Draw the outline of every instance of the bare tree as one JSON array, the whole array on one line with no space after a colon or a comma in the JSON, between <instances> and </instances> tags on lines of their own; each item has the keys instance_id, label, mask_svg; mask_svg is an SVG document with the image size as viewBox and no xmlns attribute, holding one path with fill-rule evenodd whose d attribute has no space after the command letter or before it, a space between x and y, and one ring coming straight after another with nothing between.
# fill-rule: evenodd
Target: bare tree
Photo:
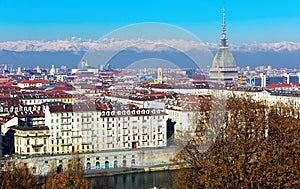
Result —
<instances>
[{"instance_id":1,"label":"bare tree","mask_svg":"<svg viewBox=\"0 0 300 189\"><path fill-rule=\"evenodd\" d=\"M209 129L217 126L213 124L220 124L210 117L214 115L212 112L208 113L206 118L199 121L199 124L197 136L192 139L178 156L178 161L186 163L192 169L177 171L174 176L174 188L271 188L300 188L300 147L299 143L300 135L299 107L295 107L291 105L275 104L277 105L268 105L264 102L256 101L250 97L234 97L228 98L226 108L224 111L224 121L217 136L213 141L206 132ZM207 150L203 151L205 144L211 144Z\"/></svg>"},{"instance_id":2,"label":"bare tree","mask_svg":"<svg viewBox=\"0 0 300 189\"><path fill-rule=\"evenodd\" d=\"M7 162L7 164L5 167L5 171L1 173L0 172L1 189L22 189L31 188L31 187L36 185L37 184L33 175L31 171L26 164L22 163L17 164L14 162Z\"/></svg>"},{"instance_id":3,"label":"bare tree","mask_svg":"<svg viewBox=\"0 0 300 189\"><path fill-rule=\"evenodd\" d=\"M80 159L78 154L73 154L68 161L67 167L64 169L59 173L52 174L56 171L49 171L52 172L48 175L46 180L42 188L47 189L65 188L78 189L86 189L90 188L89 183L89 181L84 178L84 171L85 171L82 163Z\"/></svg>"}]
</instances>

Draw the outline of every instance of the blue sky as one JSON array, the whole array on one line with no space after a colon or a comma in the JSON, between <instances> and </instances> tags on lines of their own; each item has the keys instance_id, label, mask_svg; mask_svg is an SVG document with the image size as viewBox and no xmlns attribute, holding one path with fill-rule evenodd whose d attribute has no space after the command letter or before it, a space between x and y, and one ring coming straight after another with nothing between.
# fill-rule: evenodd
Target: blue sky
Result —
<instances>
[{"instance_id":1,"label":"blue sky","mask_svg":"<svg viewBox=\"0 0 300 189\"><path fill-rule=\"evenodd\" d=\"M203 41L208 42L218 42L221 30L221 16L222 0L183 0L179 1L175 0L122 0L118 1L114 0L37 0L0 0L0 41L38 39L48 40L63 39L72 36L80 37L86 39L97 39L110 32L118 28L131 24L143 22L161 22L175 25L188 30L194 34ZM235 43L267 42L288 41L300 42L300 1L292 0L253 0L249 1L235 0L225 0L228 34L229 41Z\"/></svg>"}]
</instances>

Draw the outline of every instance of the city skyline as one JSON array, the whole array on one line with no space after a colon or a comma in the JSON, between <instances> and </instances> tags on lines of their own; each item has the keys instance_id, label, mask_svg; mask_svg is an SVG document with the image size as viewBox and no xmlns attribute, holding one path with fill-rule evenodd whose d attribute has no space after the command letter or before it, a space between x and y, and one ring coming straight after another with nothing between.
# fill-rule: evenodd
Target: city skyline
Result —
<instances>
[{"instance_id":1,"label":"city skyline","mask_svg":"<svg viewBox=\"0 0 300 189\"><path fill-rule=\"evenodd\" d=\"M267 42L289 41L300 42L300 37L297 35L300 31L300 26L295 25L300 19L297 8L300 3L292 1L272 1L272 4L268 2L253 1L246 3L234 0L230 1L207 1L185 3L181 1L155 1L139 3L134 1L118 2L104 2L90 1L87 4L82 1L69 1L61 2L57 1L41 2L33 0L24 2L16 0L12 1L4 0L0 2L0 41L31 40L51 40L62 39L73 36L89 39L98 39L111 32L121 27L132 24L144 22L155 22L171 24L185 29L196 35L199 39L205 42L219 42L221 24L220 26L222 4L225 4L228 29L229 43L249 43L256 42L260 43Z\"/></svg>"}]
</instances>

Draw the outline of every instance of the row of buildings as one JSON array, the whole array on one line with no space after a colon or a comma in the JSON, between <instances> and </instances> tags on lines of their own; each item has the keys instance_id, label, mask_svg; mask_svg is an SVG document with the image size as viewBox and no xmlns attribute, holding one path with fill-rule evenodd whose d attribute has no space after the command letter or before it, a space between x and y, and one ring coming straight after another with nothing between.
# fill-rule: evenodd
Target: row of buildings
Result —
<instances>
[{"instance_id":1,"label":"row of buildings","mask_svg":"<svg viewBox=\"0 0 300 189\"><path fill-rule=\"evenodd\" d=\"M287 82L283 85L266 86L266 81L262 79L262 85L258 87L251 87L239 84L237 67L234 59L228 48L226 32L225 13L223 8L221 44L209 72L209 80L192 78L188 77L185 70L178 70L168 73L168 82L164 78L161 66L153 75L157 76L156 81L146 81L146 76L138 76L137 72L122 70L114 71L110 70L101 72L88 66L84 61L81 69L73 69L71 74L57 74L57 70L53 66L49 74L37 68L34 76L24 76L21 72L15 76L6 75L0 84L0 156L4 155L9 157L24 158L39 174L47 172L43 167L49 167L49 160L53 161L57 166L64 165L71 154L79 153L87 169L94 169L148 165L151 162L170 162L174 146L173 142L179 140L189 140L195 133L198 118L195 113L207 110L203 106L217 97L223 100L216 105L215 109L226 103L226 98L232 95L248 95L271 104L279 102L292 103L298 108L300 104L299 84Z\"/></svg>"},{"instance_id":2,"label":"row of buildings","mask_svg":"<svg viewBox=\"0 0 300 189\"><path fill-rule=\"evenodd\" d=\"M1 133L4 138L4 150L5 154L33 155L50 154L61 154L95 152L109 150L132 149L148 147L159 147L166 146L167 137L166 134L166 124L167 116L164 110L149 108L141 108L131 105L123 105L118 107L110 108L100 103L76 103L52 102L43 102L45 103L32 105L31 104L15 106L11 106L11 108L2 108L2 116L7 115L7 120L2 119Z\"/></svg>"}]
</instances>

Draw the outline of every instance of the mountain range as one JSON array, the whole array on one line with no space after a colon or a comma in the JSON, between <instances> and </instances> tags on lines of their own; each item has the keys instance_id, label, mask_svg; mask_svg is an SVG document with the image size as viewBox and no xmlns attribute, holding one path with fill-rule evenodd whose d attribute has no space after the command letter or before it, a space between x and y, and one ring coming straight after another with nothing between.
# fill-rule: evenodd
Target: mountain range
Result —
<instances>
[{"instance_id":1,"label":"mountain range","mask_svg":"<svg viewBox=\"0 0 300 189\"><path fill-rule=\"evenodd\" d=\"M68 67L76 67L84 56L91 52L96 51L101 54L115 54L121 52L122 56L121 61L126 65L128 61L136 61L146 54L156 58L163 57L175 57L179 58L179 54L200 53L206 52L212 56L215 54L218 48L218 44L213 42L212 43L197 41L180 40L176 39L164 40L129 39L127 40L115 39L85 40L80 38L72 37L67 39L50 41L40 40L32 40L10 41L0 42L0 64L10 64L15 66L28 67L34 67L38 65L42 67L49 67L53 64L57 67L64 65ZM263 65L265 66L270 65L277 68L287 67L288 68L299 68L300 56L300 43L284 41L283 42L269 43L234 44L229 44L230 49L234 56L239 67L251 66L252 68ZM96 64L103 64L108 62L103 63L100 59ZM110 62L120 59L113 57ZM171 62L176 60L171 58Z\"/></svg>"}]
</instances>

